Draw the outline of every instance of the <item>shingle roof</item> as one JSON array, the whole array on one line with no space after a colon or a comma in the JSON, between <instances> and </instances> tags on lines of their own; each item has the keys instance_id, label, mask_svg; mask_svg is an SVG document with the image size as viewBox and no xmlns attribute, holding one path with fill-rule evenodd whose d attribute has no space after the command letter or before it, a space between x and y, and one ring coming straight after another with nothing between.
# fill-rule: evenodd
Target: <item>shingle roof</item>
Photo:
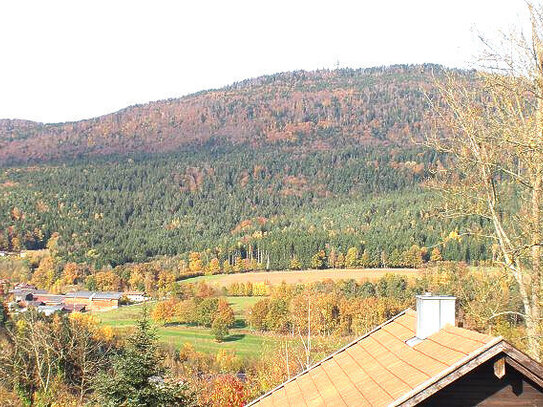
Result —
<instances>
[{"instance_id":1,"label":"shingle roof","mask_svg":"<svg viewBox=\"0 0 543 407\"><path fill-rule=\"evenodd\" d=\"M44 313L44 314L49 316L58 311L63 311L63 306L61 305L43 305L37 307L38 312Z\"/></svg>"},{"instance_id":2,"label":"shingle roof","mask_svg":"<svg viewBox=\"0 0 543 407\"><path fill-rule=\"evenodd\" d=\"M416 312L407 310L377 328L346 346L309 369L279 386L250 404L257 407L272 406L385 406L392 404L422 385L431 381L461 361L471 359L474 353L482 352L501 339L449 325L413 346L409 345L405 342L415 336L416 322Z\"/></svg>"}]
</instances>

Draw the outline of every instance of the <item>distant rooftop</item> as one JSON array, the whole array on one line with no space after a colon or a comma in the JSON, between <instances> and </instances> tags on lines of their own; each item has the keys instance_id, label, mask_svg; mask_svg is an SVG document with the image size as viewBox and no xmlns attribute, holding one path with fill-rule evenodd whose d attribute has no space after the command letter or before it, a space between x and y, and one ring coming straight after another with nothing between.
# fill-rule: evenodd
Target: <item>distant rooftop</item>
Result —
<instances>
[{"instance_id":1,"label":"distant rooftop","mask_svg":"<svg viewBox=\"0 0 543 407\"><path fill-rule=\"evenodd\" d=\"M123 295L123 293L117 292L96 292L94 296L92 297L95 299L120 299Z\"/></svg>"},{"instance_id":2,"label":"distant rooftop","mask_svg":"<svg viewBox=\"0 0 543 407\"><path fill-rule=\"evenodd\" d=\"M66 297L70 298L103 299L119 299L124 295L120 292L104 292L82 291L75 291L77 292L66 293Z\"/></svg>"},{"instance_id":3,"label":"distant rooftop","mask_svg":"<svg viewBox=\"0 0 543 407\"><path fill-rule=\"evenodd\" d=\"M33 293L33 296L35 300L47 302L55 302L62 303L64 300L64 295L53 294L47 293L46 294L42 293Z\"/></svg>"},{"instance_id":4,"label":"distant rooftop","mask_svg":"<svg viewBox=\"0 0 543 407\"><path fill-rule=\"evenodd\" d=\"M95 292L87 291L77 291L75 292L70 292L65 294L65 297L72 298L90 298L94 293Z\"/></svg>"}]
</instances>

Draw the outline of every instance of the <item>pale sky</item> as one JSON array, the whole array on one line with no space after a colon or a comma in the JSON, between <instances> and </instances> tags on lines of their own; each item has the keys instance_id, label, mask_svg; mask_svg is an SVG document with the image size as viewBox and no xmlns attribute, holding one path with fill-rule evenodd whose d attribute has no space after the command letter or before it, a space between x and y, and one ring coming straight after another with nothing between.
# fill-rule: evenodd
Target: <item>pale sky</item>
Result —
<instances>
[{"instance_id":1,"label":"pale sky","mask_svg":"<svg viewBox=\"0 0 543 407\"><path fill-rule=\"evenodd\" d=\"M109 113L133 104L180 96L205 89L221 87L236 81L271 73L301 69L310 70L339 66L356 68L395 64L432 62L457 67L469 67L479 45L474 30L490 35L520 24L527 14L523 0L425 0L291 1L275 0L230 1L42 0L0 0L0 118L17 118L48 122L72 121Z\"/></svg>"}]
</instances>

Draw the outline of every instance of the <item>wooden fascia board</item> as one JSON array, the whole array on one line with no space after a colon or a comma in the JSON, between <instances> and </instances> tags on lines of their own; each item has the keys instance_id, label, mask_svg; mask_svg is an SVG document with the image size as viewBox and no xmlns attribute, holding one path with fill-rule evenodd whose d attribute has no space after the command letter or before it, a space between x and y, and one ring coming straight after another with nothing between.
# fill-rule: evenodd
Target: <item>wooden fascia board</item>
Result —
<instances>
[{"instance_id":1,"label":"wooden fascia board","mask_svg":"<svg viewBox=\"0 0 543 407\"><path fill-rule=\"evenodd\" d=\"M506 355L505 360L506 363L543 388L543 366L532 358L505 342L504 351Z\"/></svg>"},{"instance_id":2,"label":"wooden fascia board","mask_svg":"<svg viewBox=\"0 0 543 407\"><path fill-rule=\"evenodd\" d=\"M501 353L505 353L505 362L519 372L543 388L543 366L499 337L499 341L489 343L484 351L478 350L479 354L469 360L469 356L450 368L434 379L431 379L414 389L401 398L388 405L390 406L400 406L404 407L417 405L421 402L495 356Z\"/></svg>"}]
</instances>

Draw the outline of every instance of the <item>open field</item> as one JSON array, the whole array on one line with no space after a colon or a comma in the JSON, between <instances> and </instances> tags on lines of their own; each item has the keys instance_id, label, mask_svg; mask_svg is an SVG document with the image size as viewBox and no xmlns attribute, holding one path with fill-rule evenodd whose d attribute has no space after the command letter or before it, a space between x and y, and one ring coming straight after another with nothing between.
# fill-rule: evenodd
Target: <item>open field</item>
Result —
<instances>
[{"instance_id":1,"label":"open field","mask_svg":"<svg viewBox=\"0 0 543 407\"><path fill-rule=\"evenodd\" d=\"M252 296L253 297L245 296L231 296L227 297L228 301L232 308L237 319L245 319L245 311L249 308L253 306L256 302L262 299L262 297Z\"/></svg>"},{"instance_id":2,"label":"open field","mask_svg":"<svg viewBox=\"0 0 543 407\"><path fill-rule=\"evenodd\" d=\"M284 281L287 283L305 283L326 280L326 279L339 280L343 279L366 280L374 281L379 279L385 275L390 273L402 275L406 277L417 277L422 272L418 269L381 269L337 269L315 270L287 271L252 272L229 274L220 274L209 276L202 276L181 280L185 283L192 283L202 281L208 282L219 287L227 286L233 283L246 282L256 283L261 282L277 285Z\"/></svg>"},{"instance_id":3,"label":"open field","mask_svg":"<svg viewBox=\"0 0 543 407\"><path fill-rule=\"evenodd\" d=\"M114 328L126 326L130 326L134 325L134 321L138 318L141 313L142 308L144 304L137 304L139 305L124 306L117 309L106 311L97 311L93 313L100 321L104 325L112 326ZM154 306L154 301L146 304L150 312Z\"/></svg>"},{"instance_id":4,"label":"open field","mask_svg":"<svg viewBox=\"0 0 543 407\"><path fill-rule=\"evenodd\" d=\"M271 344L275 341L273 337L269 337L251 334L246 331L235 329L230 329L230 335L223 343L217 343L207 328L180 326L171 326L167 327L162 327L158 329L158 334L162 343L163 342L179 347L185 343L189 343L198 351L208 353L215 353L221 349L235 350L237 354L243 357L253 358L259 356L265 343Z\"/></svg>"},{"instance_id":5,"label":"open field","mask_svg":"<svg viewBox=\"0 0 543 407\"><path fill-rule=\"evenodd\" d=\"M228 349L235 350L238 355L251 358L259 356L265 344L273 344L275 338L266 336L254 334L245 329L230 329L230 335L225 342L217 343L211 334L209 329L200 327L190 326L184 325L175 325L157 326L157 332L160 341L179 348L185 343L189 343L198 351L208 353L215 353L221 349ZM141 311L142 305L135 305L104 312L98 312L94 314L102 324L118 329L133 327ZM246 309L261 298L255 297L226 297L233 308L237 319L243 321ZM147 305L151 310L154 304L152 303Z\"/></svg>"}]
</instances>

